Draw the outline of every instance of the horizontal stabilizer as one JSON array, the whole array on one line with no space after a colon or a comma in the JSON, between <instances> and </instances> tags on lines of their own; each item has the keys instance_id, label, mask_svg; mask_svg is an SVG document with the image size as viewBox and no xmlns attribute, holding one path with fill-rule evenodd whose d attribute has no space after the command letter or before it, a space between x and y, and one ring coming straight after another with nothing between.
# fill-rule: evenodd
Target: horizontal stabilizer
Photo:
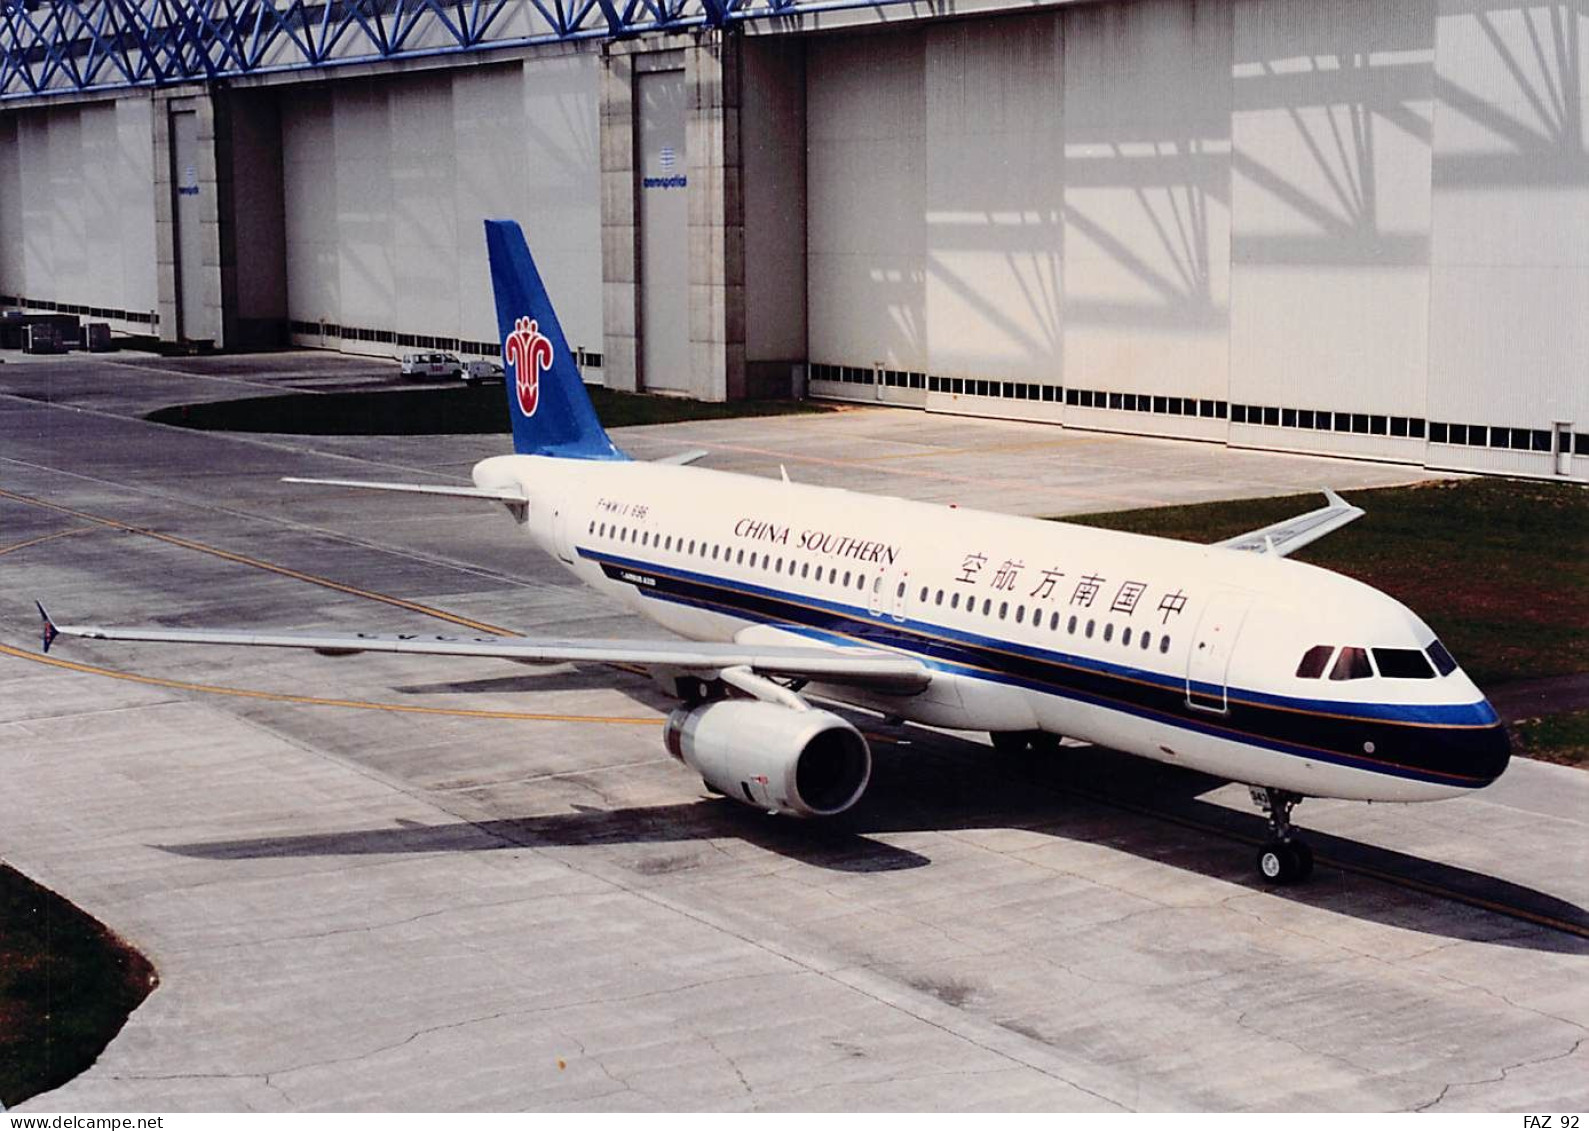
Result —
<instances>
[{"instance_id":1,"label":"horizontal stabilizer","mask_svg":"<svg viewBox=\"0 0 1589 1131\"><path fill-rule=\"evenodd\" d=\"M1325 488L1326 506L1214 544L1223 548L1285 556L1354 521L1365 514L1363 510L1347 502L1332 490Z\"/></svg>"},{"instance_id":2,"label":"horizontal stabilizer","mask_svg":"<svg viewBox=\"0 0 1589 1131\"><path fill-rule=\"evenodd\" d=\"M332 479L284 477L281 481L286 483L341 487L366 490L466 498L500 502L524 507L529 501L522 492L515 489L491 489L474 487L410 484Z\"/></svg>"},{"instance_id":3,"label":"horizontal stabilizer","mask_svg":"<svg viewBox=\"0 0 1589 1131\"><path fill-rule=\"evenodd\" d=\"M691 449L686 451L657 459L651 462L669 465L691 465L711 453L705 449Z\"/></svg>"}]
</instances>

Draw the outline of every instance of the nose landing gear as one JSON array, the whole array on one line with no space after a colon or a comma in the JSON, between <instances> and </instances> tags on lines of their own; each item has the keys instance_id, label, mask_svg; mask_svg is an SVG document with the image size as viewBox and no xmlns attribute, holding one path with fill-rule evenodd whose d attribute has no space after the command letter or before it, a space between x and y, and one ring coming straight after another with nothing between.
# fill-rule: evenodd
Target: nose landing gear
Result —
<instances>
[{"instance_id":1,"label":"nose landing gear","mask_svg":"<svg viewBox=\"0 0 1589 1131\"><path fill-rule=\"evenodd\" d=\"M1313 870L1313 857L1310 847L1294 834L1290 821L1291 810L1303 798L1298 794L1270 787L1250 786L1252 801L1268 815L1271 838L1258 852L1256 862L1260 876L1269 884L1287 884L1305 881Z\"/></svg>"}]
</instances>

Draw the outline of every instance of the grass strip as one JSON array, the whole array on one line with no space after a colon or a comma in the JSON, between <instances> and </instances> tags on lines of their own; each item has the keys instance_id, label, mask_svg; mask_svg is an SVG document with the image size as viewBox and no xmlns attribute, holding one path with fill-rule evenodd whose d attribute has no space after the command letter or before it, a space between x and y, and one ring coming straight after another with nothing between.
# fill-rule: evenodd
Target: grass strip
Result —
<instances>
[{"instance_id":1,"label":"grass strip","mask_svg":"<svg viewBox=\"0 0 1589 1131\"><path fill-rule=\"evenodd\" d=\"M0 1099L8 1108L31 1096L58 1087L88 1068L158 982L154 969L144 957L86 913L4 864L0 864Z\"/></svg>"},{"instance_id":2,"label":"grass strip","mask_svg":"<svg viewBox=\"0 0 1589 1131\"><path fill-rule=\"evenodd\" d=\"M1482 688L1519 680L1589 672L1589 491L1578 485L1486 477L1353 492L1346 497L1367 512L1364 518L1298 552L1295 557L1366 582L1405 603L1425 619ZM1065 521L1199 542L1215 542L1322 506L1322 497L1316 494L1066 517Z\"/></svg>"},{"instance_id":3,"label":"grass strip","mask_svg":"<svg viewBox=\"0 0 1589 1131\"><path fill-rule=\"evenodd\" d=\"M310 435L384 436L502 434L511 430L503 387L492 381L482 385L409 388L400 387L318 393L298 392L235 400L168 406L145 415L149 421L208 431ZM830 412L836 409L804 401L768 400L705 402L679 397L619 392L596 386L587 387L598 417L607 428L704 420Z\"/></svg>"}]
</instances>

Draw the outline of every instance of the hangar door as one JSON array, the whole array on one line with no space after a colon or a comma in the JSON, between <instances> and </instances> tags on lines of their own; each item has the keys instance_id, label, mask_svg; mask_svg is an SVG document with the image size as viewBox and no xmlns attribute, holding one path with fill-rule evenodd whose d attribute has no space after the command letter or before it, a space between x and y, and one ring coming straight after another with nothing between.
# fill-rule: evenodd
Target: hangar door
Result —
<instances>
[{"instance_id":1,"label":"hangar door","mask_svg":"<svg viewBox=\"0 0 1589 1131\"><path fill-rule=\"evenodd\" d=\"M640 380L645 389L682 392L690 389L690 344L687 179L685 112L685 72L681 69L637 74L639 165L640 274Z\"/></svg>"}]
</instances>

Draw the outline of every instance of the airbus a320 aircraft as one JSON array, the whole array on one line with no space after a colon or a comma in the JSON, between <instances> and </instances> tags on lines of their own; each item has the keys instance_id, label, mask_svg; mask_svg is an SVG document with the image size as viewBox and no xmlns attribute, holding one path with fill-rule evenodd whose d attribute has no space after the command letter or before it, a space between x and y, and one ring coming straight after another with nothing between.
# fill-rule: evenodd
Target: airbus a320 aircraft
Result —
<instances>
[{"instance_id":1,"label":"airbus a320 aircraft","mask_svg":"<svg viewBox=\"0 0 1589 1131\"><path fill-rule=\"evenodd\" d=\"M580 579L687 639L678 642L356 634L350 636L58 625L45 614L45 649L58 637L305 648L330 655L376 652L641 665L682 702L665 723L665 747L717 793L773 813L826 818L853 807L869 783L872 761L867 741L849 721L810 702L813 696L932 726L989 731L998 749L1051 748L1063 735L1248 784L1272 830L1256 861L1265 881L1291 883L1310 874L1313 855L1289 824L1292 807L1304 796L1409 802L1453 797L1492 783L1509 763L1509 742L1494 710L1421 619L1377 589L1285 556L1364 513L1328 491L1326 507L1224 543L1206 546L688 467L699 452L656 463L630 461L601 428L518 224L488 220L487 237L516 454L485 459L473 468L473 487L311 480L290 481L498 501L545 552Z\"/></svg>"}]
</instances>

